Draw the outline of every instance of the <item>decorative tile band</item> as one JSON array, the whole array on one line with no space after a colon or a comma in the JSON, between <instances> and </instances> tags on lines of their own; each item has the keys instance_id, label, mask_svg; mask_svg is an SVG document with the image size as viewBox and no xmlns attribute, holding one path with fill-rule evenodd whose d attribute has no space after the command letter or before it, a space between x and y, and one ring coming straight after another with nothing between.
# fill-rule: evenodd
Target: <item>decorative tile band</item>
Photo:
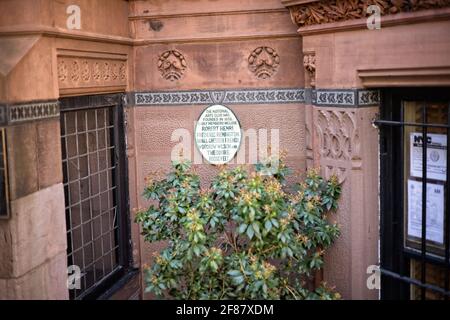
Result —
<instances>
[{"instance_id":1,"label":"decorative tile band","mask_svg":"<svg viewBox=\"0 0 450 320\"><path fill-rule=\"evenodd\" d=\"M380 94L378 90L355 89L318 89L316 90L312 90L312 104L318 106L353 107L362 107L379 105L381 101Z\"/></svg>"},{"instance_id":2,"label":"decorative tile band","mask_svg":"<svg viewBox=\"0 0 450 320\"><path fill-rule=\"evenodd\" d=\"M380 104L380 96L379 91L375 90L357 89L319 89L315 90L299 88L287 89L240 89L218 90L167 91L149 92L138 92L129 98L134 98L134 104L137 106L161 106L227 104L274 104L297 103L310 103L317 106L356 107L360 107L371 106Z\"/></svg>"},{"instance_id":3,"label":"decorative tile band","mask_svg":"<svg viewBox=\"0 0 450 320\"><path fill-rule=\"evenodd\" d=\"M215 90L193 91L175 91L155 92L135 93L135 105L167 105L220 104L271 104L294 103L305 103L305 89L246 89L232 90Z\"/></svg>"},{"instance_id":4,"label":"decorative tile band","mask_svg":"<svg viewBox=\"0 0 450 320\"><path fill-rule=\"evenodd\" d=\"M19 123L27 121L39 120L56 117L60 115L59 109L59 105L57 101L53 101L49 102L40 102L24 104L3 106L0 107L0 122L3 124L12 124Z\"/></svg>"},{"instance_id":5,"label":"decorative tile band","mask_svg":"<svg viewBox=\"0 0 450 320\"><path fill-rule=\"evenodd\" d=\"M380 92L377 90L358 90L358 103L360 106L371 105L379 105L381 102Z\"/></svg>"},{"instance_id":6,"label":"decorative tile band","mask_svg":"<svg viewBox=\"0 0 450 320\"><path fill-rule=\"evenodd\" d=\"M7 106L2 104L0 104L0 125L3 125L7 123Z\"/></svg>"}]
</instances>

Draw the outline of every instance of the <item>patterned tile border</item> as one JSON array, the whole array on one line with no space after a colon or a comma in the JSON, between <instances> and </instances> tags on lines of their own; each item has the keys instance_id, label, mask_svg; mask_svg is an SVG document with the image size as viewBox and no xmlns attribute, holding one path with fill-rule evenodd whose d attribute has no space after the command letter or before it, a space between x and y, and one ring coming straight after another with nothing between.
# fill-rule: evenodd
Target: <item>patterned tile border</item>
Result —
<instances>
[{"instance_id":1,"label":"patterned tile border","mask_svg":"<svg viewBox=\"0 0 450 320\"><path fill-rule=\"evenodd\" d=\"M352 107L362 107L379 105L381 101L380 100L380 94L378 90L354 89L318 89L312 91L312 104L318 106Z\"/></svg>"},{"instance_id":2,"label":"patterned tile border","mask_svg":"<svg viewBox=\"0 0 450 320\"><path fill-rule=\"evenodd\" d=\"M381 102L380 90L358 90L358 105L362 106L379 105Z\"/></svg>"},{"instance_id":3,"label":"patterned tile border","mask_svg":"<svg viewBox=\"0 0 450 320\"><path fill-rule=\"evenodd\" d=\"M197 105L224 104L232 105L235 104L274 104L297 103L310 103L317 106L354 107L362 107L380 105L380 95L378 90L354 89L319 89L315 90L299 88L287 89L241 89L219 90L166 91L144 92L137 92L129 96L130 103L132 100L136 106L164 106Z\"/></svg>"},{"instance_id":4,"label":"patterned tile border","mask_svg":"<svg viewBox=\"0 0 450 320\"><path fill-rule=\"evenodd\" d=\"M176 91L154 92L144 92L134 93L135 105L140 106L149 105L179 105L220 104L272 104L295 103L305 103L305 89L233 89L232 90Z\"/></svg>"},{"instance_id":5,"label":"patterned tile border","mask_svg":"<svg viewBox=\"0 0 450 320\"><path fill-rule=\"evenodd\" d=\"M22 104L8 105L0 105L0 125L7 125L25 122L25 121L29 121L40 120L50 118L59 117L60 113L59 104L57 101L51 101L47 102L38 102Z\"/></svg>"}]
</instances>

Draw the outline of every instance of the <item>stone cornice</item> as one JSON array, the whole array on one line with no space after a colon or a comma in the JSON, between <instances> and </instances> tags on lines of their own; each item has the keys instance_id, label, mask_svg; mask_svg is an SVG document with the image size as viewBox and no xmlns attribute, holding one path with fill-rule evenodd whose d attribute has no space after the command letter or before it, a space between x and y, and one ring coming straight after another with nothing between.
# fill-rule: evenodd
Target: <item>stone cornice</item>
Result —
<instances>
[{"instance_id":1,"label":"stone cornice","mask_svg":"<svg viewBox=\"0 0 450 320\"><path fill-rule=\"evenodd\" d=\"M114 36L90 32L73 30L69 30L61 28L45 26L41 25L22 25L16 26L0 27L0 36L13 36L34 35L38 35L55 37L78 40L93 41L107 43L119 44L126 45L133 45L133 39L128 37Z\"/></svg>"},{"instance_id":2,"label":"stone cornice","mask_svg":"<svg viewBox=\"0 0 450 320\"><path fill-rule=\"evenodd\" d=\"M42 26L21 26L17 27L0 27L0 37L34 35L86 41L91 41L121 45L136 46L141 46L153 44L196 43L228 41L244 41L253 39L292 38L298 37L298 34L294 32L273 32L269 33L265 32L261 33L256 33L241 35L235 35L204 37L189 37L153 39L137 39L129 37L110 36L102 34L76 31L70 31L65 29Z\"/></svg>"},{"instance_id":3,"label":"stone cornice","mask_svg":"<svg viewBox=\"0 0 450 320\"><path fill-rule=\"evenodd\" d=\"M318 1L298 0L282 0L282 3L290 9L292 21L301 29L310 26L323 25L361 19L364 19L365 26L365 18L370 15L367 11L368 6L375 4L373 0L322 0ZM450 6L450 0L429 0L411 1L413 0L401 1L377 0L376 3L380 9L381 16L393 16L402 13L417 13L425 10L446 8Z\"/></svg>"},{"instance_id":4,"label":"stone cornice","mask_svg":"<svg viewBox=\"0 0 450 320\"><path fill-rule=\"evenodd\" d=\"M314 2L318 2L320 0L281 0L281 2L285 7L289 7L297 5L302 5Z\"/></svg>"},{"instance_id":5,"label":"stone cornice","mask_svg":"<svg viewBox=\"0 0 450 320\"><path fill-rule=\"evenodd\" d=\"M450 86L450 66L429 66L431 67L409 68L390 68L382 69L362 68L358 69L358 75L361 79L364 86L368 88L391 87L404 87L413 86L417 87L430 86Z\"/></svg>"},{"instance_id":6,"label":"stone cornice","mask_svg":"<svg viewBox=\"0 0 450 320\"><path fill-rule=\"evenodd\" d=\"M160 19L163 18L178 18L195 17L208 16L231 15L240 15L255 14L278 13L289 13L285 8L273 8L271 9L245 10L233 11L218 11L191 13L180 13L168 14L170 13L162 14L155 14L133 15L129 16L129 20L133 21L134 20Z\"/></svg>"}]
</instances>

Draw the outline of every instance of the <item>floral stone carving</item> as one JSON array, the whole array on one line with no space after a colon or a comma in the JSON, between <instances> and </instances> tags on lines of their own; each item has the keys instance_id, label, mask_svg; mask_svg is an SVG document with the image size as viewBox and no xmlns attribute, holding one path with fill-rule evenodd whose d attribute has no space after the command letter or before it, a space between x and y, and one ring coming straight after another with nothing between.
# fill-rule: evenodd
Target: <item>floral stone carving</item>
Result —
<instances>
[{"instance_id":1,"label":"floral stone carving","mask_svg":"<svg viewBox=\"0 0 450 320\"><path fill-rule=\"evenodd\" d=\"M276 51L272 48L264 46L262 46L255 49L250 55L248 59L249 67L250 71L253 72L258 79L266 79L271 77L277 70L280 63L280 58Z\"/></svg>"},{"instance_id":2,"label":"floral stone carving","mask_svg":"<svg viewBox=\"0 0 450 320\"><path fill-rule=\"evenodd\" d=\"M175 50L168 50L161 54L158 61L158 68L161 73L162 77L167 80L172 81L180 80L186 69L187 65L185 57L179 51Z\"/></svg>"},{"instance_id":3,"label":"floral stone carving","mask_svg":"<svg viewBox=\"0 0 450 320\"><path fill-rule=\"evenodd\" d=\"M371 5L377 5L380 9L380 14L383 15L395 14L401 12L410 12L429 9L441 8L450 6L450 0L350 0L346 1L338 0L320 0L322 1L307 3L302 5L294 6L290 9L293 20L299 27L327 23L364 18L370 15L367 11L367 7Z\"/></svg>"},{"instance_id":4,"label":"floral stone carving","mask_svg":"<svg viewBox=\"0 0 450 320\"><path fill-rule=\"evenodd\" d=\"M319 152L321 163L325 170L325 175L328 176L332 174L336 174L341 182L345 180L349 163L357 163L360 158L360 141L356 121L356 115L355 111L348 111L320 109L316 111L315 124L318 141Z\"/></svg>"},{"instance_id":5,"label":"floral stone carving","mask_svg":"<svg viewBox=\"0 0 450 320\"><path fill-rule=\"evenodd\" d=\"M311 52L307 52L309 53L304 53L303 63L306 71L309 79L309 83L310 87L315 87L315 83L316 65L316 60L315 53Z\"/></svg>"}]
</instances>

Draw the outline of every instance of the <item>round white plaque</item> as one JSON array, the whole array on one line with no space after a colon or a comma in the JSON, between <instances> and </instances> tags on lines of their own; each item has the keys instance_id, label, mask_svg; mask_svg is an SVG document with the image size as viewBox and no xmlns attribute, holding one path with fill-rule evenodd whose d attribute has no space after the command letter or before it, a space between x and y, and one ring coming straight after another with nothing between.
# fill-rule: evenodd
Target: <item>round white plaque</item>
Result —
<instances>
[{"instance_id":1,"label":"round white plaque","mask_svg":"<svg viewBox=\"0 0 450 320\"><path fill-rule=\"evenodd\" d=\"M228 108L222 105L212 105L205 109L200 116L195 129L195 140L197 148L203 156L209 163L217 165L220 164L224 164L232 160L240 147L242 135L240 125L238 120L232 111Z\"/></svg>"}]
</instances>

